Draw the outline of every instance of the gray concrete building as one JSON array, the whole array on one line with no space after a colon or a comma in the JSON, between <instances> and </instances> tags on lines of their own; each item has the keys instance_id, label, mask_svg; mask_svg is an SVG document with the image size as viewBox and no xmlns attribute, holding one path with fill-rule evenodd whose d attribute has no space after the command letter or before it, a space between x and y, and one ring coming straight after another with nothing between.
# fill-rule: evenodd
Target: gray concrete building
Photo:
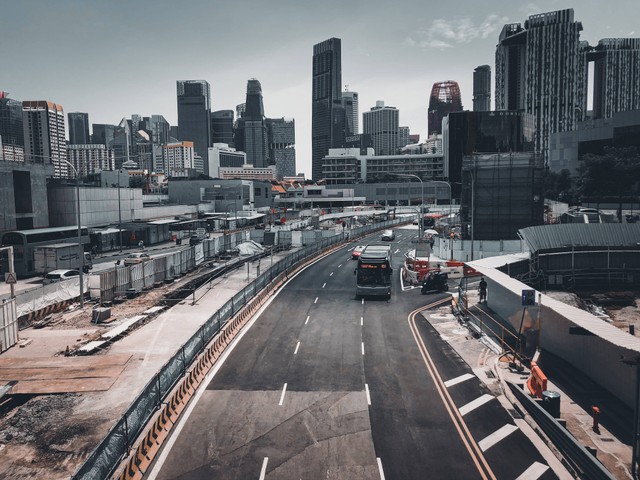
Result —
<instances>
[{"instance_id":1,"label":"gray concrete building","mask_svg":"<svg viewBox=\"0 0 640 480\"><path fill-rule=\"evenodd\" d=\"M189 204L212 203L216 212L228 212L230 208L234 211L246 210L270 207L272 202L271 182L246 180L223 180L219 179L201 180L172 179L169 183L168 189L170 203Z\"/></svg>"},{"instance_id":2,"label":"gray concrete building","mask_svg":"<svg viewBox=\"0 0 640 480\"><path fill-rule=\"evenodd\" d=\"M47 191L47 179L53 176L55 168L50 164L23 162L0 161L0 206L0 231L5 231L38 228L44 228L49 226Z\"/></svg>"},{"instance_id":3,"label":"gray concrete building","mask_svg":"<svg viewBox=\"0 0 640 480\"><path fill-rule=\"evenodd\" d=\"M384 101L377 101L375 106L368 111L363 113L363 133L371 136L374 150L376 155L393 155L398 152L399 122L399 112L397 108L384 105Z\"/></svg>"}]
</instances>

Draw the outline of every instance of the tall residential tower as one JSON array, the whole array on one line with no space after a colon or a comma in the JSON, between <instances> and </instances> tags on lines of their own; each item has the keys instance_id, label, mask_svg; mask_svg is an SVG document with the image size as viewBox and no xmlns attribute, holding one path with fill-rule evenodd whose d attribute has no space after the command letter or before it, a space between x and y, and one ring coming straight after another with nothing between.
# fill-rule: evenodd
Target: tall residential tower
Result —
<instances>
[{"instance_id":1,"label":"tall residential tower","mask_svg":"<svg viewBox=\"0 0 640 480\"><path fill-rule=\"evenodd\" d=\"M573 8L530 16L523 27L519 24L504 25L496 50L496 64L495 97L496 110L522 110L535 116L536 137L536 150L541 152L546 160L548 153L549 133L572 130L586 113L587 103L586 87L587 81L586 42L580 42L581 23L574 20Z\"/></svg>"},{"instance_id":2,"label":"tall residential tower","mask_svg":"<svg viewBox=\"0 0 640 480\"><path fill-rule=\"evenodd\" d=\"M491 67L488 65L481 65L474 70L473 77L473 111L491 111Z\"/></svg>"},{"instance_id":3,"label":"tall residential tower","mask_svg":"<svg viewBox=\"0 0 640 480\"><path fill-rule=\"evenodd\" d=\"M67 165L61 160L67 160L65 133L65 120L62 106L48 101L22 101L25 150L26 160L33 163L53 164L55 177L68 177L73 176Z\"/></svg>"},{"instance_id":4,"label":"tall residential tower","mask_svg":"<svg viewBox=\"0 0 640 480\"><path fill-rule=\"evenodd\" d=\"M600 40L597 46L587 55L587 59L594 62L594 83L593 90L594 94L593 107L595 118L610 118L617 112L640 109L640 38L610 38Z\"/></svg>"}]
</instances>

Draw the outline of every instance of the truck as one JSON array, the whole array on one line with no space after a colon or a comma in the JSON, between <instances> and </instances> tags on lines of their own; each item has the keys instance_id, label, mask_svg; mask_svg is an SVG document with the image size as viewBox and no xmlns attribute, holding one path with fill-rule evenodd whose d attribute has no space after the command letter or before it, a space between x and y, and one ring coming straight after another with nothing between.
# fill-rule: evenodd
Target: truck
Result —
<instances>
[{"instance_id":1,"label":"truck","mask_svg":"<svg viewBox=\"0 0 640 480\"><path fill-rule=\"evenodd\" d=\"M34 247L34 269L37 274L45 274L53 270L65 269L80 270L81 266L79 259L79 248L77 244L69 243L63 243ZM88 252L83 252L84 258L83 270L87 274L93 267L91 254Z\"/></svg>"}]
</instances>

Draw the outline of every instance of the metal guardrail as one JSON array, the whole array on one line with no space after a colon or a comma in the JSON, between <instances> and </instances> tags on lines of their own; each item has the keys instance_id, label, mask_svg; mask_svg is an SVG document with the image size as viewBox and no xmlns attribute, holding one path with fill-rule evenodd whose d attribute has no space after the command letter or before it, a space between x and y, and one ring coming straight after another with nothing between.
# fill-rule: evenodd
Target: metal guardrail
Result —
<instances>
[{"instance_id":1,"label":"metal guardrail","mask_svg":"<svg viewBox=\"0 0 640 480\"><path fill-rule=\"evenodd\" d=\"M507 382L508 386L518 400L524 407L537 425L541 427L544 432L567 460L576 470L582 474L579 478L586 478L590 480L613 480L616 478L582 445L552 416L527 395L521 388L511 382Z\"/></svg>"},{"instance_id":2,"label":"metal guardrail","mask_svg":"<svg viewBox=\"0 0 640 480\"><path fill-rule=\"evenodd\" d=\"M129 451L150 420L173 388L188 372L189 367L227 322L249 302L253 296L281 275L286 276L295 269L297 265L317 255L320 251L344 241L346 236L340 234L324 239L294 252L277 262L229 300L203 324L193 336L179 348L174 356L168 360L147 384L102 441L93 451L72 477L75 480L92 480L109 478ZM353 229L350 234L351 239L382 229L404 223L401 218Z\"/></svg>"}]
</instances>

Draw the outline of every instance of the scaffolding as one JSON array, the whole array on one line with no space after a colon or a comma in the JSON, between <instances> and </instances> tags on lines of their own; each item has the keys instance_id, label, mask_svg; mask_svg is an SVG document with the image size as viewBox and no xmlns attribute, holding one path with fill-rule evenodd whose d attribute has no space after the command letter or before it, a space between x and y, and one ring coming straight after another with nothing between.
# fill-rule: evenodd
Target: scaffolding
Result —
<instances>
[{"instance_id":1,"label":"scaffolding","mask_svg":"<svg viewBox=\"0 0 640 480\"><path fill-rule=\"evenodd\" d=\"M462 176L461 218L464 238L475 240L497 240L518 239L517 233L520 228L544 224L544 203L542 191L543 187L542 183L544 168L542 156L532 152L516 153L505 153L476 154L463 157Z\"/></svg>"}]
</instances>

